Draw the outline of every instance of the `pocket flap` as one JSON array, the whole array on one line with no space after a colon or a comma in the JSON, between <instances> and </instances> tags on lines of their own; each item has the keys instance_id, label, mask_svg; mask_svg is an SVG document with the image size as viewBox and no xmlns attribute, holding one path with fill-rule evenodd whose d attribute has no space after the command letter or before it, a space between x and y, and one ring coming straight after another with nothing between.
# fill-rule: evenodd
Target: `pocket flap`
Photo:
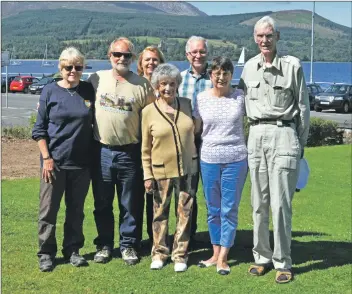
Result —
<instances>
[{"instance_id":1,"label":"pocket flap","mask_svg":"<svg viewBox=\"0 0 352 294\"><path fill-rule=\"evenodd\" d=\"M157 168L160 167L164 167L164 163L152 163L152 166Z\"/></svg>"},{"instance_id":2,"label":"pocket flap","mask_svg":"<svg viewBox=\"0 0 352 294\"><path fill-rule=\"evenodd\" d=\"M258 88L260 83L260 81L248 81L248 87L254 88Z\"/></svg>"}]
</instances>

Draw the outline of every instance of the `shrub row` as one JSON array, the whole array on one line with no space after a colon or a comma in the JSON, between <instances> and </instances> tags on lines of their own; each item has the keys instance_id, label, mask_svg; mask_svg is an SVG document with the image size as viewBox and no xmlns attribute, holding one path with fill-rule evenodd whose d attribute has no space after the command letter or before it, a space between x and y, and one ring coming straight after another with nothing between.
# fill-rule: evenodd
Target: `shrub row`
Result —
<instances>
[{"instance_id":1,"label":"shrub row","mask_svg":"<svg viewBox=\"0 0 352 294\"><path fill-rule=\"evenodd\" d=\"M320 118L312 117L310 120L310 128L309 135L307 143L307 147L311 147L331 145L338 145L343 144L343 135L344 131L338 128L338 123L330 120L325 120ZM35 123L36 117L36 113L33 113L29 119L29 127L2 127L2 136L3 136L21 139L27 139L31 138L31 131ZM249 126L246 118L245 120L244 128L246 137L248 138Z\"/></svg>"}]
</instances>

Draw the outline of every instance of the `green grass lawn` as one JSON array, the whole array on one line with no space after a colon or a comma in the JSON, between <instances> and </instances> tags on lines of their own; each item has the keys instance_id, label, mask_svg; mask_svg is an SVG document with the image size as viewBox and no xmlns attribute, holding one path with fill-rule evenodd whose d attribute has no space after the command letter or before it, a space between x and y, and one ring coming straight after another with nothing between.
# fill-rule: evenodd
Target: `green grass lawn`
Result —
<instances>
[{"instance_id":1,"label":"green grass lawn","mask_svg":"<svg viewBox=\"0 0 352 294\"><path fill-rule=\"evenodd\" d=\"M84 231L86 239L86 245L81 251L89 261L89 267L75 268L62 262L61 250L58 254L59 263L52 273L41 273L38 268L36 253L37 249L37 224L39 179L7 180L2 181L2 293L162 293L321 293L351 293L351 275L352 257L351 232L351 145L329 147L307 148L306 153L311 169L310 181L307 188L296 194L293 201L293 228L292 255L296 277L292 284L278 285L274 282L275 270L262 277L252 277L247 274L247 269L252 260L252 226L250 202L250 183L248 178L242 197L239 218L239 226L234 247L230 251L231 274L227 276L218 275L215 268L200 269L196 265L199 260L209 257L212 252L206 248L191 252L189 262L189 271L177 274L173 270L173 264L169 264L160 271L149 271L150 261L149 252L144 251L141 261L138 265L131 267L126 266L119 256L118 249L115 250L115 257L108 265L96 264L92 261L95 250L92 242L96 235L96 231L93 216L93 199L91 190L86 200ZM199 196L200 205L198 222L199 230L198 237L208 241L205 206L203 197ZM64 217L64 203L57 221L57 243L61 246ZM175 219L172 212L170 233L174 231ZM146 230L144 226L144 238L147 238ZM117 215L116 202L115 211Z\"/></svg>"}]
</instances>

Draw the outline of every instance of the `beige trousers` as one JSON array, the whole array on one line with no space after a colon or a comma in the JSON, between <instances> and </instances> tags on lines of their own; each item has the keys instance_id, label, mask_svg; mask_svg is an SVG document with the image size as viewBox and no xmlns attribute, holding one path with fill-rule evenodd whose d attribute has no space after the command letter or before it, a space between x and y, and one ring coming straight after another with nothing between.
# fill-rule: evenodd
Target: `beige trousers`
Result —
<instances>
[{"instance_id":1,"label":"beige trousers","mask_svg":"<svg viewBox=\"0 0 352 294\"><path fill-rule=\"evenodd\" d=\"M292 267L291 253L291 232L292 210L292 200L295 190L298 177L298 169L301 149L293 122L290 126L280 126L265 124L261 124L250 127L248 143L248 161L252 186L251 187L251 201L253 210L254 234L254 241L253 254L256 263L263 264L273 262L275 268L285 268L287 269ZM269 239L269 206L271 207L273 227L274 243L274 250L271 249Z\"/></svg>"},{"instance_id":2,"label":"beige trousers","mask_svg":"<svg viewBox=\"0 0 352 294\"><path fill-rule=\"evenodd\" d=\"M192 208L195 190L193 176L189 175L178 178L166 179L155 181L154 204L153 237L152 260L161 260L165 262L169 255L168 236L168 226L170 206L173 189L175 189L175 194L178 195L176 232L175 232L171 259L175 262L187 262L187 252L190 236L192 213Z\"/></svg>"}]
</instances>

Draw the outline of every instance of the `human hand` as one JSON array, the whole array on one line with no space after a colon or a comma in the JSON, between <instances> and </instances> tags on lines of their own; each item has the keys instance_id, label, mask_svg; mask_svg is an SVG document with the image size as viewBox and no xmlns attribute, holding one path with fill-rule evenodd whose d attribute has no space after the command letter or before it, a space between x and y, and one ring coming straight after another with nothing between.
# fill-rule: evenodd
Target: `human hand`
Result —
<instances>
[{"instance_id":1,"label":"human hand","mask_svg":"<svg viewBox=\"0 0 352 294\"><path fill-rule=\"evenodd\" d=\"M144 183L145 189L147 194L148 193L153 191L153 180L151 179L147 179L149 180L145 180Z\"/></svg>"},{"instance_id":2,"label":"human hand","mask_svg":"<svg viewBox=\"0 0 352 294\"><path fill-rule=\"evenodd\" d=\"M54 166L55 168L54 160L51 158L45 160L43 160L42 177L46 183L50 182L51 184L55 175L54 174Z\"/></svg>"}]
</instances>

